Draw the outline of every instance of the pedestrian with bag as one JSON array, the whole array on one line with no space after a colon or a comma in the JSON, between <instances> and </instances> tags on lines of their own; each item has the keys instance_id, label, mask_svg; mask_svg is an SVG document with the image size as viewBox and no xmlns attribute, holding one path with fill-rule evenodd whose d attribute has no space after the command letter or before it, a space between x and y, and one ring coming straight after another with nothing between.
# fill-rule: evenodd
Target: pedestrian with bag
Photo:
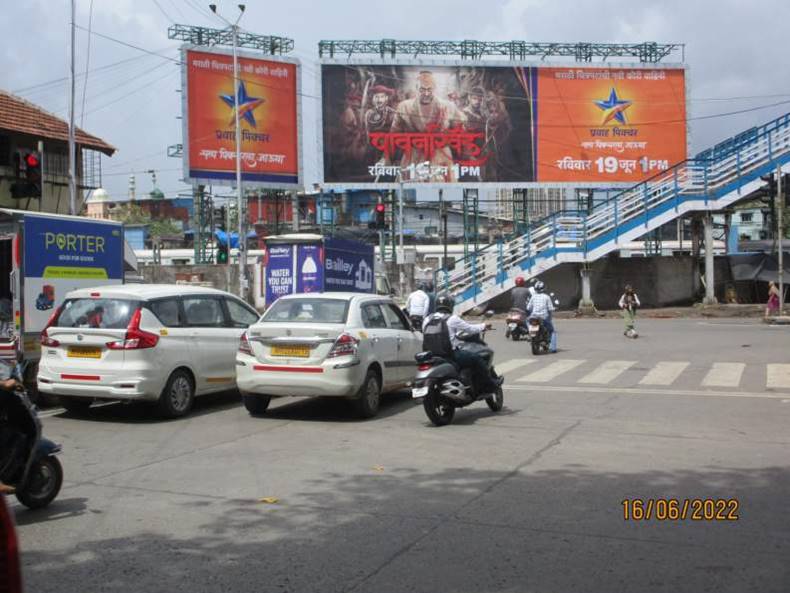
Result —
<instances>
[{"instance_id":1,"label":"pedestrian with bag","mask_svg":"<svg viewBox=\"0 0 790 593\"><path fill-rule=\"evenodd\" d=\"M624 292L619 301L619 305L623 312L623 317L625 321L625 328L624 335L627 337L636 338L638 335L635 329L635 320L636 310L641 304L635 291L631 285L627 284Z\"/></svg>"}]
</instances>

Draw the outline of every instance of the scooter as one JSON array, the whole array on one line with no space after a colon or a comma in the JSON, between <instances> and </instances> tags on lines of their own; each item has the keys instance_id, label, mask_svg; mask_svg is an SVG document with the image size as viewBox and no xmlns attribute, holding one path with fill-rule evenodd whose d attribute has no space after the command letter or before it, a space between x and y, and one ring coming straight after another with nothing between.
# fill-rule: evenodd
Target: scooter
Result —
<instances>
[{"instance_id":1,"label":"scooter","mask_svg":"<svg viewBox=\"0 0 790 593\"><path fill-rule=\"evenodd\" d=\"M543 353L548 353L550 349L550 335L547 327L542 319L537 317L530 317L527 324L529 339L531 342L532 354L537 356Z\"/></svg>"},{"instance_id":2,"label":"scooter","mask_svg":"<svg viewBox=\"0 0 790 593\"><path fill-rule=\"evenodd\" d=\"M506 330L505 337L517 341L521 340L522 338L529 339L529 335L527 327L527 316L526 312L518 308L511 308L506 318Z\"/></svg>"},{"instance_id":3,"label":"scooter","mask_svg":"<svg viewBox=\"0 0 790 593\"><path fill-rule=\"evenodd\" d=\"M469 334L461 331L457 336L462 342L461 348L471 351L481 356L485 361L492 379L499 385L493 394L478 394L474 384L473 372L467 368L461 369L453 360L436 356L431 352L421 352L415 356L418 368L412 391L412 399L422 399L426 415L435 426L442 426L450 424L454 417L456 409L468 406L475 402L484 400L492 412L500 412L504 404L502 384L503 378L498 376L493 365L493 350L485 343L483 334L479 333ZM494 314L488 311L485 316L489 317Z\"/></svg>"},{"instance_id":4,"label":"scooter","mask_svg":"<svg viewBox=\"0 0 790 593\"><path fill-rule=\"evenodd\" d=\"M51 503L59 493L63 480L63 469L56 456L61 450L61 446L43 437L41 423L22 383L23 372L17 364L14 375L18 383L13 392L0 392L0 475L0 481L16 489L15 495L19 502L31 509L43 508Z\"/></svg>"}]
</instances>

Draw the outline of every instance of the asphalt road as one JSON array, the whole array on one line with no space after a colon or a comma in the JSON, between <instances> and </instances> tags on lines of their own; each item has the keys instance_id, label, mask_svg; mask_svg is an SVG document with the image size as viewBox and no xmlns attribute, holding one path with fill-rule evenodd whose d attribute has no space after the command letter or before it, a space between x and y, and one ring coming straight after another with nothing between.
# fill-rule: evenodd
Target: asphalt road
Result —
<instances>
[{"instance_id":1,"label":"asphalt road","mask_svg":"<svg viewBox=\"0 0 790 593\"><path fill-rule=\"evenodd\" d=\"M790 391L789 328L764 326L757 321L641 320L639 340L624 339L620 320L559 320L560 353L533 359L526 343L505 343L502 330L489 336L506 375L505 410L495 415L482 403L458 412L454 425L435 429L406 393L387 398L379 417L370 421L352 421L350 406L338 400L280 400L266 418L252 419L231 395L201 401L190 418L169 422L151 419L146 408L111 404L77 417L56 410L46 413L45 433L62 444L67 481L58 500L47 511L31 512L16 506L27 590L34 593L103 592L442 592L679 591L787 592L790 588ZM704 520L706 509L697 499L735 500L738 520ZM656 513L669 508L647 500L691 500L686 520L657 520ZM651 520L624 520L623 501L639 498L653 507Z\"/></svg>"}]
</instances>

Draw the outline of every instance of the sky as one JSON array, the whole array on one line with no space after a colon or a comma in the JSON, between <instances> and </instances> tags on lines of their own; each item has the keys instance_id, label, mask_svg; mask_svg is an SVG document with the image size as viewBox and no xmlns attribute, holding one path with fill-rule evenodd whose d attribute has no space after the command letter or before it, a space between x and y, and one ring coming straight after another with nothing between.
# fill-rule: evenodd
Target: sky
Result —
<instances>
[{"instance_id":1,"label":"sky","mask_svg":"<svg viewBox=\"0 0 790 593\"><path fill-rule=\"evenodd\" d=\"M775 0L664 0L660 2L609 0L479 0L372 2L353 0L316 1L292 0L285 2L249 0L240 26L252 33L277 35L295 39L294 57L301 59L304 125L303 138L306 186L318 181L317 98L318 40L325 39L499 40L684 43L688 67L690 148L691 155L736 133L790 111L790 73L786 33L790 17L790 2ZM157 185L170 197L190 189L181 180L181 160L167 157L167 146L181 142L181 110L178 42L167 39L167 26L178 23L224 28L224 24L199 0L76 0L77 124L119 148L112 158L103 158L103 185L115 200L126 197L130 173L136 176L138 195L153 188L149 170L157 170ZM0 55L4 67L0 85L62 117L68 117L69 0L5 1L0 19ZM237 3L217 0L219 12L232 20L238 14ZM150 55L132 46L165 56Z\"/></svg>"}]
</instances>

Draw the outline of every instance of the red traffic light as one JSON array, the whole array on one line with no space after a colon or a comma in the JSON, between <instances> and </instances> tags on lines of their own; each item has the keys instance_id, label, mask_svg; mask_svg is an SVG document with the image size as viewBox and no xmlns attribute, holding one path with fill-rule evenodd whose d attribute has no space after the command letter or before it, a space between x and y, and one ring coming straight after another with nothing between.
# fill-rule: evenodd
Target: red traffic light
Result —
<instances>
[{"instance_id":1,"label":"red traffic light","mask_svg":"<svg viewBox=\"0 0 790 593\"><path fill-rule=\"evenodd\" d=\"M384 213L386 208L384 203L378 203L377 205L376 203L375 209L377 213Z\"/></svg>"},{"instance_id":2,"label":"red traffic light","mask_svg":"<svg viewBox=\"0 0 790 593\"><path fill-rule=\"evenodd\" d=\"M39 167L40 161L37 155L29 153L25 157L25 162L28 167Z\"/></svg>"}]
</instances>

